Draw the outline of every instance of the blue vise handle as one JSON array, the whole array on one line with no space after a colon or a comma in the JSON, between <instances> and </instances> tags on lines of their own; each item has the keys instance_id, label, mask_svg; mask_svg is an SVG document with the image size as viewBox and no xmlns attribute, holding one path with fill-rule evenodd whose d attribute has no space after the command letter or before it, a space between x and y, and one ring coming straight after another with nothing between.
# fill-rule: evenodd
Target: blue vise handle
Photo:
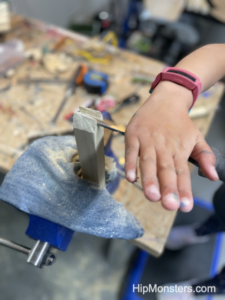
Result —
<instances>
[{"instance_id":1,"label":"blue vise handle","mask_svg":"<svg viewBox=\"0 0 225 300\"><path fill-rule=\"evenodd\" d=\"M34 215L30 215L29 218L29 224L26 233L29 237L36 240L40 240L44 242L48 242L51 246L62 251L66 251L69 244L73 236L74 232L74 231L70 229L56 223L54 223L45 219Z\"/></svg>"}]
</instances>

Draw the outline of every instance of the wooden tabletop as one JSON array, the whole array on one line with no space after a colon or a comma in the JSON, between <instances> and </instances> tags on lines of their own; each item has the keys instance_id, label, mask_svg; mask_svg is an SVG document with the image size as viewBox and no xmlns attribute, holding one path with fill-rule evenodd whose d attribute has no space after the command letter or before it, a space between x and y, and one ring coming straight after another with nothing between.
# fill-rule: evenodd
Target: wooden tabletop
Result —
<instances>
[{"instance_id":1,"label":"wooden tabletop","mask_svg":"<svg viewBox=\"0 0 225 300\"><path fill-rule=\"evenodd\" d=\"M15 16L12 19L12 30L6 37L6 41L15 38L23 41L25 50L36 49L41 49L42 53L50 53L66 37L66 41L54 54L58 55L58 60L62 59L67 67L63 72L53 72L42 62L26 60L16 68L14 76L7 78L1 78L0 83L0 171L7 173L11 168L17 159L29 145L32 138L54 134L60 135L73 132L73 124L64 119L65 115L73 111L87 102L96 97L87 93L82 87L77 88L76 93L67 101L54 127L50 124L63 98L67 84L61 81L70 80L73 73L80 64L84 62L92 69L102 71L108 74L110 83L106 94L113 96L116 101L120 101L129 95L135 92L140 96L140 102L129 106L111 115L116 124L126 126L132 116L141 104L148 98L149 84L134 83L132 78L144 77L151 81L166 66L161 62L147 58L100 43L97 39L90 39L75 33L36 21ZM133 242L140 247L157 256L163 252L165 242L174 220L176 212L170 212L163 209L160 203L151 203L145 199L143 192L124 179L113 196L118 201L124 204L126 208L134 214L145 229L145 233L143 237ZM206 135L223 93L223 84L218 83L208 91L200 96L192 112L197 115L201 114L205 116L192 119L201 132ZM112 146L115 153L122 161L124 157L124 136L115 136ZM62 82L53 84L33 83L21 84L21 80L42 79L56 79ZM80 54L82 50L88 51L97 59L89 61Z\"/></svg>"}]
</instances>

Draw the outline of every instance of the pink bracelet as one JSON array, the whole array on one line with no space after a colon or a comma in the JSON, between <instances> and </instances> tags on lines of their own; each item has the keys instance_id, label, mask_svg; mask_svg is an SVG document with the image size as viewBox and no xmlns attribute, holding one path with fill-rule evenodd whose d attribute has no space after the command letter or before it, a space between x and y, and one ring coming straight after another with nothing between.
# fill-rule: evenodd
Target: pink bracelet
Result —
<instances>
[{"instance_id":1,"label":"pink bracelet","mask_svg":"<svg viewBox=\"0 0 225 300\"><path fill-rule=\"evenodd\" d=\"M149 92L152 93L153 89L162 81L164 80L173 82L183 86L192 91L193 97L193 102L190 108L190 110L193 106L195 102L201 91L201 82L199 78L190 72L187 71L179 68L169 67L168 67L158 74L154 82L152 83L151 88Z\"/></svg>"}]
</instances>

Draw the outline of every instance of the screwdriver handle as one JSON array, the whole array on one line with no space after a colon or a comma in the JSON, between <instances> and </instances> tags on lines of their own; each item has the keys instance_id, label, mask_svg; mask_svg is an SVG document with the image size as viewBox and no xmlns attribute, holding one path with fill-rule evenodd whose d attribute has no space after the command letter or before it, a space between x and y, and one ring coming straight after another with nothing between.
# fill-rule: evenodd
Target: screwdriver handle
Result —
<instances>
[{"instance_id":1,"label":"screwdriver handle","mask_svg":"<svg viewBox=\"0 0 225 300\"><path fill-rule=\"evenodd\" d=\"M87 65L83 64L81 64L75 72L72 78L72 82L76 85L77 85L77 86L82 84L84 75L87 73L88 69Z\"/></svg>"}]
</instances>

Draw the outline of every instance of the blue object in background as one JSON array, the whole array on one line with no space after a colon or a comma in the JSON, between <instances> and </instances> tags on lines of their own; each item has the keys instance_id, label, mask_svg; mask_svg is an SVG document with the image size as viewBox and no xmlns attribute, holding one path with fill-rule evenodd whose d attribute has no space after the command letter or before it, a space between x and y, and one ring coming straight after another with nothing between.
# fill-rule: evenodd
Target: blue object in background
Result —
<instances>
[{"instance_id":1,"label":"blue object in background","mask_svg":"<svg viewBox=\"0 0 225 300\"><path fill-rule=\"evenodd\" d=\"M119 47L122 48L126 48L126 42L131 30L134 30L134 28L131 29L129 24L131 19L131 18L136 19L137 25L135 29L135 31L138 27L139 17L138 18L139 13L138 10L139 12L138 6L139 8L139 1L135 0L130 0L128 3L128 9L126 17L124 18L124 22L121 29L121 34L118 39L119 41Z\"/></svg>"},{"instance_id":2,"label":"blue object in background","mask_svg":"<svg viewBox=\"0 0 225 300\"><path fill-rule=\"evenodd\" d=\"M86 73L83 78L83 84L86 90L90 93L94 94L98 94L102 95L107 90L108 84L108 75L102 72L96 71L90 71Z\"/></svg>"},{"instance_id":3,"label":"blue object in background","mask_svg":"<svg viewBox=\"0 0 225 300\"><path fill-rule=\"evenodd\" d=\"M28 236L36 240L40 240L44 242L48 242L51 246L58 249L62 251L66 251L69 244L73 236L74 232L74 231L61 225L52 222L40 217L32 215L29 215L29 224L26 233Z\"/></svg>"}]
</instances>

